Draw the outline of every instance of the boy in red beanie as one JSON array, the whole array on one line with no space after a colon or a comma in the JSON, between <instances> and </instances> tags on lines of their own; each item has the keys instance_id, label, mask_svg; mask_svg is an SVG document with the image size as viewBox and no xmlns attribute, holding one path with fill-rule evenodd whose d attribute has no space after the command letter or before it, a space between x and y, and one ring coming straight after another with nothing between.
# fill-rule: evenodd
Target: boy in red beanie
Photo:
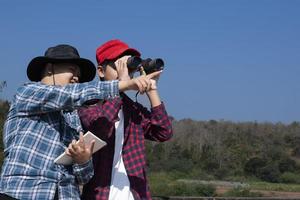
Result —
<instances>
[{"instance_id":1,"label":"boy in red beanie","mask_svg":"<svg viewBox=\"0 0 300 200\"><path fill-rule=\"evenodd\" d=\"M93 155L93 159L95 174L93 178L85 185L83 190L82 199L90 200L94 199L101 200L110 200L114 199L118 200L151 199L146 176L145 139L160 142L168 141L172 136L172 129L170 121L164 105L160 99L156 84L156 80L150 80L153 82L146 92L151 104L151 111L140 104L131 100L125 93L120 93L121 98L105 101L86 108L79 109L79 114L84 129L92 132L107 142L106 146ZM109 81L112 80L129 80L134 72L128 71L127 64L128 57L135 56L140 57L140 53L123 42L119 40L111 40L102 45L97 49L96 54L98 65L98 74L101 80Z\"/></svg>"}]
</instances>

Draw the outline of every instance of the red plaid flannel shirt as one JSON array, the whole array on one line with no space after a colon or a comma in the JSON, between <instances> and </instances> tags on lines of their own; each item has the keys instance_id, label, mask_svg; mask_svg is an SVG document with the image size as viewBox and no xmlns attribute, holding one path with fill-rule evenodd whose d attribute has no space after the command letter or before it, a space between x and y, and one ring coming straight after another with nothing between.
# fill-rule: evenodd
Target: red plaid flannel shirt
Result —
<instances>
[{"instance_id":1,"label":"red plaid flannel shirt","mask_svg":"<svg viewBox=\"0 0 300 200\"><path fill-rule=\"evenodd\" d=\"M122 98L118 98L84 108L82 108L78 111L84 129L92 132L107 143L105 147L101 149L93 155L94 168L95 174L93 178L84 186L83 190L82 199L89 200L108 200L111 180L112 166L114 153L115 135L115 123L118 119L118 113L122 105L124 115L124 140L122 156L130 183L130 189L135 199L147 200L151 199L146 177L145 139L161 142L165 141L171 138L173 133L172 130L171 122L168 116L163 103L157 107L151 108L151 112L150 112L140 104L132 101L131 99L124 94L120 94Z\"/></svg>"}]
</instances>

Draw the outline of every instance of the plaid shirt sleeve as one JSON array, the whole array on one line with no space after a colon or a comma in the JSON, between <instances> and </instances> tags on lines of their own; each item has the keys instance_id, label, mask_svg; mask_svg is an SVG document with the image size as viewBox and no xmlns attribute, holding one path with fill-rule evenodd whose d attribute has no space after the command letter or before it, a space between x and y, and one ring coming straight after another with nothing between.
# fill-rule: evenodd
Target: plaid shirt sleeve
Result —
<instances>
[{"instance_id":1,"label":"plaid shirt sleeve","mask_svg":"<svg viewBox=\"0 0 300 200\"><path fill-rule=\"evenodd\" d=\"M93 176L94 174L93 163L91 158L89 161L83 164L73 164L73 172L79 184L83 184L87 183Z\"/></svg>"},{"instance_id":2,"label":"plaid shirt sleeve","mask_svg":"<svg viewBox=\"0 0 300 200\"><path fill-rule=\"evenodd\" d=\"M92 82L76 84L69 84L63 87L59 86L55 86L47 85L39 83L29 83L18 89L17 95L15 98L17 106L16 110L19 115L30 115L46 113L55 111L60 110L73 110L81 105L85 102L92 99L108 99L113 98L119 95L118 85L118 81L109 81L105 82L98 81Z\"/></svg>"},{"instance_id":3,"label":"plaid shirt sleeve","mask_svg":"<svg viewBox=\"0 0 300 200\"><path fill-rule=\"evenodd\" d=\"M173 133L172 128L171 121L169 118L164 105L162 102L160 105L152 108L150 113L146 108L143 108L142 110L144 117L143 126L145 133L145 138L149 140L163 142L168 140L172 137Z\"/></svg>"},{"instance_id":4,"label":"plaid shirt sleeve","mask_svg":"<svg viewBox=\"0 0 300 200\"><path fill-rule=\"evenodd\" d=\"M116 98L111 100L106 101L102 104L103 103L98 103L98 104L86 107L83 107L78 110L78 114L80 118L82 126L83 126L84 130L88 130L92 132L102 139L107 137L109 135L103 135L104 134L108 133L107 134L111 133L110 129L114 128L114 124L118 119L118 113L121 107L122 103L120 98ZM97 134L101 133L102 135L97 135Z\"/></svg>"}]
</instances>

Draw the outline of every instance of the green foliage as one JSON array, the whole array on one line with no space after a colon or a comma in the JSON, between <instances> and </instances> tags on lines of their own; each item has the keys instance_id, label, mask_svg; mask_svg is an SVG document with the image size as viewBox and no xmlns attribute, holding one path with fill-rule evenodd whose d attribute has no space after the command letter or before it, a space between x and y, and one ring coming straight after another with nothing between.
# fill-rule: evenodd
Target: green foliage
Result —
<instances>
[{"instance_id":1,"label":"green foliage","mask_svg":"<svg viewBox=\"0 0 300 200\"><path fill-rule=\"evenodd\" d=\"M273 182L298 183L296 179L300 176L300 122L294 122L288 125L278 123L274 124L270 123L261 123L253 122L235 123L228 121L218 121L214 120L206 121L195 121L190 119L178 120L180 121L172 120L173 125L174 135L171 140L163 143L150 142L146 142L147 163L150 172L160 173L169 172L167 176L161 175L158 182L151 177L153 183L150 187L155 191L157 195L165 194L184 193L178 187L187 188L188 193L197 193L195 188L176 183L176 179L183 178L210 180L216 179L225 180L243 178L247 179L252 178ZM10 104L6 101L0 101L0 136L2 139L3 126ZM2 141L0 142L1 153L3 151ZM2 161L0 153L0 163Z\"/></svg>"},{"instance_id":2,"label":"green foliage","mask_svg":"<svg viewBox=\"0 0 300 200\"><path fill-rule=\"evenodd\" d=\"M215 189L214 187L210 185L198 184L189 184L181 182L174 182L169 185L171 192L168 196L208 196L206 197L214 196L215 194Z\"/></svg>"},{"instance_id":3,"label":"green foliage","mask_svg":"<svg viewBox=\"0 0 300 200\"><path fill-rule=\"evenodd\" d=\"M259 169L258 172L258 177L265 181L272 182L279 182L280 170L279 172L278 165L274 163L271 163L269 164L264 167Z\"/></svg>"},{"instance_id":4,"label":"green foliage","mask_svg":"<svg viewBox=\"0 0 300 200\"><path fill-rule=\"evenodd\" d=\"M298 158L300 158L300 143L294 147L292 153L292 155Z\"/></svg>"},{"instance_id":5,"label":"green foliage","mask_svg":"<svg viewBox=\"0 0 300 200\"><path fill-rule=\"evenodd\" d=\"M161 172L159 173L150 173L149 176L149 181L151 192L153 196L215 196L215 192L216 190L214 186L203 184L198 183L181 181L177 181L180 177L184 175L179 172Z\"/></svg>"},{"instance_id":6,"label":"green foliage","mask_svg":"<svg viewBox=\"0 0 300 200\"><path fill-rule=\"evenodd\" d=\"M267 160L266 160L262 158L256 157L254 157L250 159L245 163L245 167L244 169L247 174L257 176L258 174L259 169L263 167L267 164Z\"/></svg>"},{"instance_id":7,"label":"green foliage","mask_svg":"<svg viewBox=\"0 0 300 200\"><path fill-rule=\"evenodd\" d=\"M300 122L294 122L289 125L278 123L274 124L270 123L258 123L254 122L236 123L212 120L208 121L196 121L189 119L185 119L179 121L173 120L174 137L170 141L163 143L155 143L147 142L147 154L149 167L152 172L160 172L164 171L180 173L181 176L190 177L194 174L198 178L206 180L217 179L226 180L230 177L256 177L262 180L273 182L278 182L282 173L289 172L300 173L300 149Z\"/></svg>"},{"instance_id":8,"label":"green foliage","mask_svg":"<svg viewBox=\"0 0 300 200\"><path fill-rule=\"evenodd\" d=\"M262 179L263 180L271 182L280 182L282 181L288 183L294 183L288 181L290 177L286 176L281 177L283 172L291 172L295 171L296 167L296 162L288 157L286 156L281 156L283 157L278 157L279 160L274 159L270 159L255 157L250 159L246 162L244 170L249 175L253 175Z\"/></svg>"},{"instance_id":9,"label":"green foliage","mask_svg":"<svg viewBox=\"0 0 300 200\"><path fill-rule=\"evenodd\" d=\"M239 187L235 187L237 188L234 188L228 191L224 194L224 196L229 197L260 197L263 195L260 193L256 192L252 192L247 188Z\"/></svg>"},{"instance_id":10,"label":"green foliage","mask_svg":"<svg viewBox=\"0 0 300 200\"><path fill-rule=\"evenodd\" d=\"M204 144L202 148L202 153L200 158L202 162L201 163L202 170L203 169L207 171L214 172L219 168L219 164L218 160L216 156L217 154L216 150L213 146Z\"/></svg>"},{"instance_id":11,"label":"green foliage","mask_svg":"<svg viewBox=\"0 0 300 200\"><path fill-rule=\"evenodd\" d=\"M293 183L300 184L300 174L296 174L291 172L286 172L282 174L281 174L279 178L280 182L285 183Z\"/></svg>"},{"instance_id":12,"label":"green foliage","mask_svg":"<svg viewBox=\"0 0 300 200\"><path fill-rule=\"evenodd\" d=\"M8 101L4 101L0 100L0 133L2 136L4 121L5 123L6 118L9 108L9 103Z\"/></svg>"},{"instance_id":13,"label":"green foliage","mask_svg":"<svg viewBox=\"0 0 300 200\"><path fill-rule=\"evenodd\" d=\"M2 165L3 159L3 145L2 140L3 126L6 119L7 114L9 109L9 102L7 101L1 101L0 99L0 166Z\"/></svg>"},{"instance_id":14,"label":"green foliage","mask_svg":"<svg viewBox=\"0 0 300 200\"><path fill-rule=\"evenodd\" d=\"M251 190L261 190L274 191L278 191L295 192L300 192L300 184L294 184L278 183L274 183L258 181L253 181L248 182L248 183Z\"/></svg>"},{"instance_id":15,"label":"green foliage","mask_svg":"<svg viewBox=\"0 0 300 200\"><path fill-rule=\"evenodd\" d=\"M168 195L170 193L168 185L171 182L175 180L171 178L171 177L164 172L162 172L153 174L152 173L148 174L149 176L149 182L152 195L155 196L159 195L160 196Z\"/></svg>"},{"instance_id":16,"label":"green foliage","mask_svg":"<svg viewBox=\"0 0 300 200\"><path fill-rule=\"evenodd\" d=\"M279 171L282 173L287 172L291 172L295 171L295 170L297 166L296 167L296 162L288 157L284 157L286 158L282 158L279 162L278 167L279 167Z\"/></svg>"}]
</instances>

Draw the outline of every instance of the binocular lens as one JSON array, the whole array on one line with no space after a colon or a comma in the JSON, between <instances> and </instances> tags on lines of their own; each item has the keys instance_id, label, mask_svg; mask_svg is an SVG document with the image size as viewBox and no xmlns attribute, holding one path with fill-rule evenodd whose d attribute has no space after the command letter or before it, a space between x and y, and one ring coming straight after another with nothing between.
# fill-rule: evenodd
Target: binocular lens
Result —
<instances>
[{"instance_id":1,"label":"binocular lens","mask_svg":"<svg viewBox=\"0 0 300 200\"><path fill-rule=\"evenodd\" d=\"M164 62L163 60L159 58L155 59L148 58L144 60L143 60L139 57L134 56L129 58L128 58L127 62L127 66L129 70L137 70L141 67L139 66L143 66L144 70L147 73L145 74L149 74L156 71L162 70L164 67Z\"/></svg>"},{"instance_id":2,"label":"binocular lens","mask_svg":"<svg viewBox=\"0 0 300 200\"><path fill-rule=\"evenodd\" d=\"M142 60L140 57L133 56L133 57L128 58L127 62L127 66L129 70L134 70L138 69L139 65L141 64Z\"/></svg>"},{"instance_id":3,"label":"binocular lens","mask_svg":"<svg viewBox=\"0 0 300 200\"><path fill-rule=\"evenodd\" d=\"M164 63L162 59L158 58L156 59L154 59L150 61L149 66L158 70L160 70L164 67Z\"/></svg>"}]
</instances>

